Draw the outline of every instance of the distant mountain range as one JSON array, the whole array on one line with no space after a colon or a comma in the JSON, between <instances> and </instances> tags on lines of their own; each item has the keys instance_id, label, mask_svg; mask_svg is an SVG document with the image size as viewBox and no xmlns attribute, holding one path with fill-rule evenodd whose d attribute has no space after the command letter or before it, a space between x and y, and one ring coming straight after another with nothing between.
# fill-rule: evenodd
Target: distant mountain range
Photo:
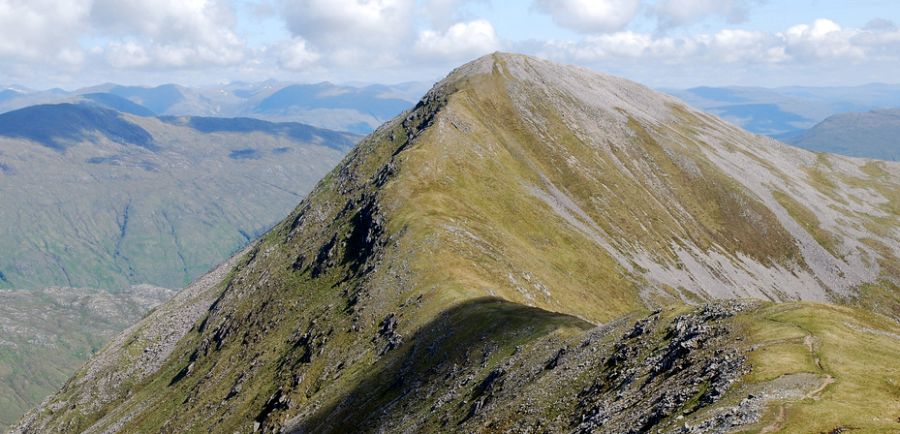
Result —
<instances>
[{"instance_id":1,"label":"distant mountain range","mask_svg":"<svg viewBox=\"0 0 900 434\"><path fill-rule=\"evenodd\" d=\"M411 83L396 85L369 85L356 87L329 83L301 84L267 81L258 83L234 83L220 86L192 87L169 84L153 87L144 87L107 84L70 91L58 89L34 91L19 87L8 88L0 92L0 113L38 104L90 101L123 112L140 116L169 115L174 116L252 117L266 120L300 122L331 129L367 134L384 121L398 114L428 89L423 83Z\"/></svg>"},{"instance_id":2,"label":"distant mountain range","mask_svg":"<svg viewBox=\"0 0 900 434\"><path fill-rule=\"evenodd\" d=\"M191 87L169 84L153 87L126 86L115 84L106 84L70 91L59 89L34 91L20 87L10 87L0 92L0 112L42 103L89 102L138 116L182 116L249 117L272 121L301 122L319 127L362 134L367 134L417 100L429 87L426 83L414 82L396 85L338 85L330 83L300 84L270 80L256 83L240 82L217 86ZM697 108L715 114L752 132L773 137L812 150L828 150L852 156L882 158L886 154L877 150L876 142L822 146L822 140L803 141L796 139L827 118L838 114L900 107L900 85L870 84L856 87L701 87L663 90ZM856 140L856 136L845 135L834 139Z\"/></svg>"},{"instance_id":3,"label":"distant mountain range","mask_svg":"<svg viewBox=\"0 0 900 434\"><path fill-rule=\"evenodd\" d=\"M787 135L796 136L799 131L808 129L832 115L840 113L867 111L877 109L900 107L900 85L888 84L871 84L854 87L790 87L770 88L748 87L699 87L683 90L666 88L666 92L681 99L692 106L717 115L752 132L778 138Z\"/></svg>"}]
</instances>

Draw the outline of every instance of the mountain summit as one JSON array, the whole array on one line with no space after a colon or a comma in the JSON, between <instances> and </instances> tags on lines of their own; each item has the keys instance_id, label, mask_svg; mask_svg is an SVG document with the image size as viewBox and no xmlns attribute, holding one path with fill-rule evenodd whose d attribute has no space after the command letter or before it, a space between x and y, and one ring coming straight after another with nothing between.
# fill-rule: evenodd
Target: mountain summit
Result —
<instances>
[{"instance_id":1,"label":"mountain summit","mask_svg":"<svg viewBox=\"0 0 900 434\"><path fill-rule=\"evenodd\" d=\"M462 66L433 87L414 108L377 129L348 155L285 220L248 249L191 286L122 335L84 367L59 393L27 416L13 432L706 432L798 430L824 432L848 426L888 430L898 428L897 360L900 356L898 278L900 165L809 153L748 133L639 84L526 56L496 53Z\"/></svg>"}]
</instances>

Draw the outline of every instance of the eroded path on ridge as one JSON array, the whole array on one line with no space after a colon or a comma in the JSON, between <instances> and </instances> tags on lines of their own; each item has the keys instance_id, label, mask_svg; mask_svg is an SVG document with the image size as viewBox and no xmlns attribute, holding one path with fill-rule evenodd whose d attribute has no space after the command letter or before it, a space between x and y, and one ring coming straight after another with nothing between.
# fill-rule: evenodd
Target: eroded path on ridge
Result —
<instances>
[{"instance_id":1,"label":"eroded path on ridge","mask_svg":"<svg viewBox=\"0 0 900 434\"><path fill-rule=\"evenodd\" d=\"M821 393L830 385L836 381L834 377L825 371L821 363L821 360L816 350L817 338L811 334L807 334L803 339L803 343L809 352L817 368L824 376L820 385L807 393L800 399L787 400L779 404L776 417L774 421L759 432L766 434L778 432L784 427L785 422L786 406L797 403L807 399L817 400L821 398Z\"/></svg>"}]
</instances>

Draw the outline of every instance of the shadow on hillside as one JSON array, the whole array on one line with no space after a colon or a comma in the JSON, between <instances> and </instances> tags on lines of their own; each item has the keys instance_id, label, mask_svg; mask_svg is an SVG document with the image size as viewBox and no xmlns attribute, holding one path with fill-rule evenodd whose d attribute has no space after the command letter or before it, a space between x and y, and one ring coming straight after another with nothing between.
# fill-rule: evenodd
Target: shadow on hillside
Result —
<instances>
[{"instance_id":1,"label":"shadow on hillside","mask_svg":"<svg viewBox=\"0 0 900 434\"><path fill-rule=\"evenodd\" d=\"M387 419L399 420L409 415L430 414L423 406L430 406L435 398L459 384L467 376L472 379L467 388L474 388L496 363L517 351L516 347L544 336L561 328L591 329L593 325L575 317L526 306L496 298L486 297L465 302L444 312L409 338L397 349L389 353L373 367L370 373L337 402L332 402L294 428L292 433L340 433L373 431ZM461 417L457 420L443 420L452 426L463 421L468 408L453 408ZM445 412L429 412L435 419ZM424 400L428 394L432 399Z\"/></svg>"}]
</instances>

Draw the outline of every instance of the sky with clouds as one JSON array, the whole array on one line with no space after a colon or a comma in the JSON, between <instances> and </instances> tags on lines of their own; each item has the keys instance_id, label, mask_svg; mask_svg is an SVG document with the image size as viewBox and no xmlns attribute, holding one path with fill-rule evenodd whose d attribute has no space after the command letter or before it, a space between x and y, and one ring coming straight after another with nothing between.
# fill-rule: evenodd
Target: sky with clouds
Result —
<instances>
[{"instance_id":1,"label":"sky with clouds","mask_svg":"<svg viewBox=\"0 0 900 434\"><path fill-rule=\"evenodd\" d=\"M872 82L900 83L900 0L304 0L0 0L0 83L42 88L55 87L71 88L104 82L151 85L172 82L193 85L273 79L292 81L379 82L432 81L446 74L452 67L483 54L499 50L526 53L624 76L657 87L686 87L700 85L851 85Z\"/></svg>"}]
</instances>

